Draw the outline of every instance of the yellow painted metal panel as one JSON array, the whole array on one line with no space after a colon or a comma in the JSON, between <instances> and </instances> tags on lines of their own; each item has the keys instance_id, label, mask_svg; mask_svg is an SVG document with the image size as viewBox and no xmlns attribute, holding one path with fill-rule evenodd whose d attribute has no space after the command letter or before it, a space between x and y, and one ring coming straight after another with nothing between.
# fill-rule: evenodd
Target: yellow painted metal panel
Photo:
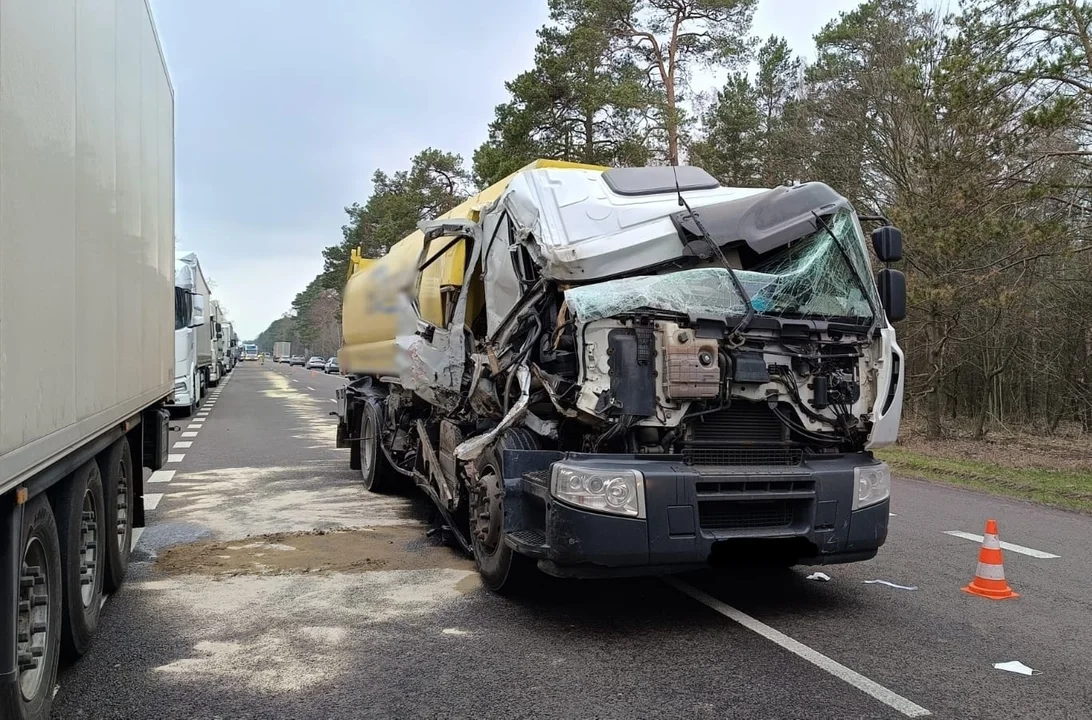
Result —
<instances>
[{"instance_id":1,"label":"yellow painted metal panel","mask_svg":"<svg viewBox=\"0 0 1092 720\"><path fill-rule=\"evenodd\" d=\"M343 294L343 346L339 354L339 362L343 372L382 375L397 375L394 341L397 332L399 312L408 313L408 305L398 297L399 291L417 298L422 318L435 325L444 325L442 289L460 287L465 280L466 246L460 241L421 274L418 292L414 292L417 281L416 267L424 241L423 233L416 230L398 243L383 257L373 261L353 260L352 271ZM575 169L603 171L605 167L552 160L536 160L444 214L440 218L462 218L477 221L480 209L498 199L507 188L513 177L528 170L540 168ZM473 288L468 300L467 318L474 318L483 302L479 288ZM450 239L438 238L430 243L430 252L442 250Z\"/></svg>"}]
</instances>

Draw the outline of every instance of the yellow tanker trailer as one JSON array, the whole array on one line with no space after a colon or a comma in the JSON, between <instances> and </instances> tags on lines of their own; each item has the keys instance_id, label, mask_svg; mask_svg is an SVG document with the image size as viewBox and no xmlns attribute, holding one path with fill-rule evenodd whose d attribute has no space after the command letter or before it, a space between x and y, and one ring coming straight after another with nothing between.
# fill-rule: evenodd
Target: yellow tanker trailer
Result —
<instances>
[{"instance_id":1,"label":"yellow tanker trailer","mask_svg":"<svg viewBox=\"0 0 1092 720\"><path fill-rule=\"evenodd\" d=\"M558 576L599 577L670 572L696 567L740 551L781 564L850 562L873 557L886 537L890 473L870 452L895 441L901 414L904 367L892 324L906 313L902 273L886 267L874 282L860 220L848 201L822 182L769 189L727 188L696 167L605 168L540 159L408 235L379 260L354 256L344 295L341 370L350 380L338 393L338 446L351 448L350 462L371 492L413 481L439 508L446 533L475 558L485 584L500 592L541 571ZM901 234L885 223L872 232L871 244L884 264L901 258Z\"/></svg>"}]
</instances>

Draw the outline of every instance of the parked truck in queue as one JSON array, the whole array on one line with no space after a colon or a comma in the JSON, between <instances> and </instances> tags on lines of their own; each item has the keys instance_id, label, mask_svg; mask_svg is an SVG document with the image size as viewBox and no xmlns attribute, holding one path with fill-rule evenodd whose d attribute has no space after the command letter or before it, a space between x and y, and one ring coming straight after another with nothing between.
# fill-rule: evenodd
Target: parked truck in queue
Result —
<instances>
[{"instance_id":1,"label":"parked truck in queue","mask_svg":"<svg viewBox=\"0 0 1092 720\"><path fill-rule=\"evenodd\" d=\"M175 280L176 311L175 320L175 376L173 408L179 408L189 415L195 412L206 395L211 384L213 363L212 322L207 315L211 308L211 294L196 253L182 252L176 261Z\"/></svg>"},{"instance_id":2,"label":"parked truck in queue","mask_svg":"<svg viewBox=\"0 0 1092 720\"><path fill-rule=\"evenodd\" d=\"M176 390L173 327L190 327L200 320L201 306L175 285L173 91L146 0L89 3L78 0L4 3L0 34L0 104L5 122L0 123L0 359L0 719L45 720L49 717L61 657L73 660L87 651L99 626L104 593L116 591L126 577L135 528L144 525L143 468L160 469L167 460L168 417L165 406ZM119 638L137 630L116 627Z\"/></svg>"},{"instance_id":3,"label":"parked truck in queue","mask_svg":"<svg viewBox=\"0 0 1092 720\"><path fill-rule=\"evenodd\" d=\"M432 499L453 539L474 557L485 584L502 593L541 572L570 578L657 574L743 560L782 565L854 562L874 557L887 536L890 472L871 452L896 441L903 397L904 367L893 324L905 315L905 283L902 273L886 266L873 278L863 220L845 198L821 182L765 189L725 187L696 167L605 168L539 160L408 235L377 260L354 254L344 297L340 370L351 379L338 393L338 439L368 489L380 493L410 481ZM885 265L901 258L901 233L881 218L864 218L875 225L870 244Z\"/></svg>"}]
</instances>

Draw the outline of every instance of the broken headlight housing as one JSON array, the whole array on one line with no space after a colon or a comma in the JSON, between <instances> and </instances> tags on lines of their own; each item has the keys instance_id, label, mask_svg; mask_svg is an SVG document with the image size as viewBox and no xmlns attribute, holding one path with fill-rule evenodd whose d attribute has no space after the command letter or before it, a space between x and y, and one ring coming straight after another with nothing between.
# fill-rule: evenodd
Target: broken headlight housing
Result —
<instances>
[{"instance_id":1,"label":"broken headlight housing","mask_svg":"<svg viewBox=\"0 0 1092 720\"><path fill-rule=\"evenodd\" d=\"M887 464L882 462L877 464L854 467L855 491L851 508L855 510L869 506L885 500L890 496L891 480L890 470Z\"/></svg>"},{"instance_id":2,"label":"broken headlight housing","mask_svg":"<svg viewBox=\"0 0 1092 720\"><path fill-rule=\"evenodd\" d=\"M558 462L553 464L551 480L551 495L562 502L587 510L628 517L645 518L645 504L643 476L636 470L607 470L599 468L581 466L564 462Z\"/></svg>"}]
</instances>

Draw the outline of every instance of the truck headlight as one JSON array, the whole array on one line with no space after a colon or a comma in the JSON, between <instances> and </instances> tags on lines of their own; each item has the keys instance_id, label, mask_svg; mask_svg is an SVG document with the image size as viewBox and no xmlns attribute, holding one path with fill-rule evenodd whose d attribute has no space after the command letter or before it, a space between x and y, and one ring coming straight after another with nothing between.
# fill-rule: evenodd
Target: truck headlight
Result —
<instances>
[{"instance_id":1,"label":"truck headlight","mask_svg":"<svg viewBox=\"0 0 1092 720\"><path fill-rule=\"evenodd\" d=\"M551 495L562 502L593 511L638 518L645 518L645 505L643 477L638 471L629 470L606 471L558 462L553 465L551 481Z\"/></svg>"},{"instance_id":2,"label":"truck headlight","mask_svg":"<svg viewBox=\"0 0 1092 720\"><path fill-rule=\"evenodd\" d=\"M890 469L884 462L872 465L862 466L854 468L855 490L852 506L853 510L869 506L887 499L890 495L891 479Z\"/></svg>"}]
</instances>

